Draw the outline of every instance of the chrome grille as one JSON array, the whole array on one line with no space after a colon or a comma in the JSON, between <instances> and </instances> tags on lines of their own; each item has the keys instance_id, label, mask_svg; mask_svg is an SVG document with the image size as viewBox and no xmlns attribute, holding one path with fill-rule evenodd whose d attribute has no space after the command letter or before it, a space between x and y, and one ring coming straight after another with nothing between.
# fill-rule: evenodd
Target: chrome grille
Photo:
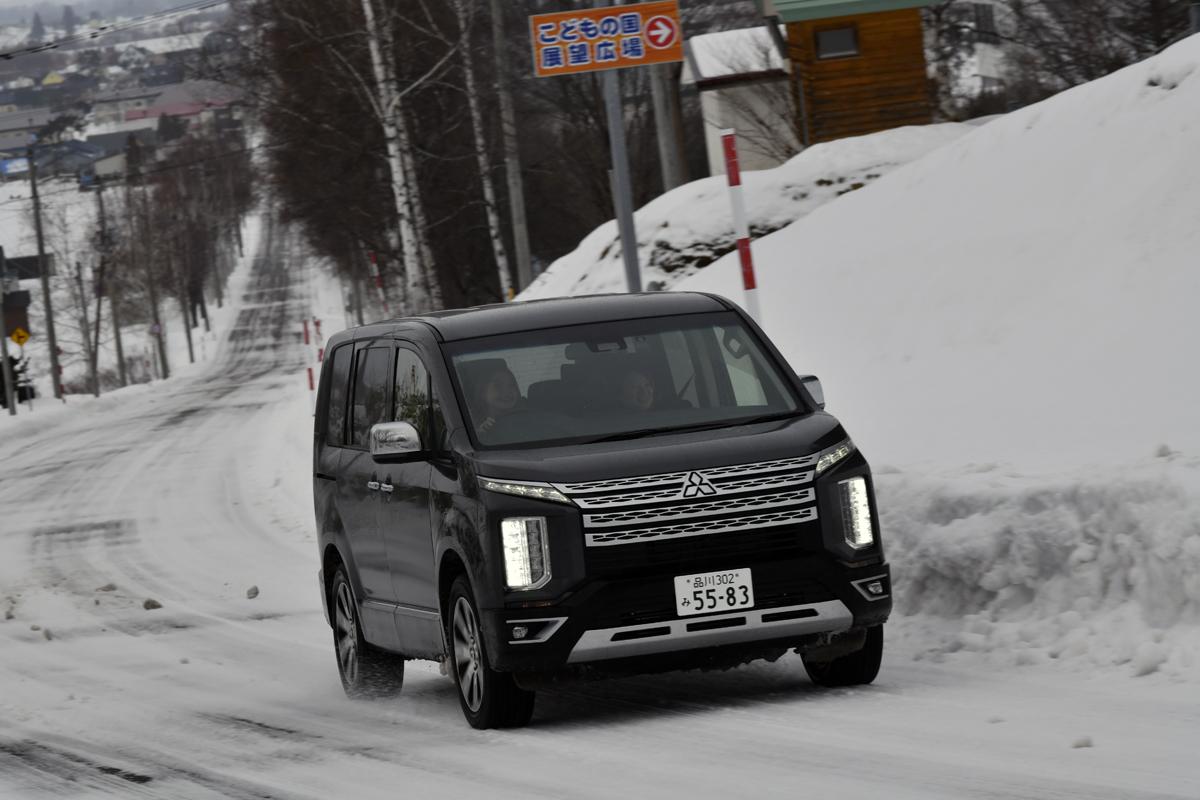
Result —
<instances>
[{"instance_id":1,"label":"chrome grille","mask_svg":"<svg viewBox=\"0 0 1200 800\"><path fill-rule=\"evenodd\" d=\"M589 548L676 539L697 536L743 532L801 524L816 520L818 515L813 483L817 455L805 457L590 482L555 484L556 488L584 510L585 541Z\"/></svg>"}]
</instances>

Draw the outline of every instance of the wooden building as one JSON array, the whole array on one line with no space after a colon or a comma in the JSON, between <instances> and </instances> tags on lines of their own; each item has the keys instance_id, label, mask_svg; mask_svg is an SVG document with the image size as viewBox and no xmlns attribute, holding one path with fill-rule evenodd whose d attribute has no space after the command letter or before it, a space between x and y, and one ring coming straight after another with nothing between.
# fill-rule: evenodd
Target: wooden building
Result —
<instances>
[{"instance_id":1,"label":"wooden building","mask_svg":"<svg viewBox=\"0 0 1200 800\"><path fill-rule=\"evenodd\" d=\"M806 145L908 125L931 124L934 108L928 76L921 8L936 0L762 0L764 13L786 24L786 37L800 129Z\"/></svg>"}]
</instances>

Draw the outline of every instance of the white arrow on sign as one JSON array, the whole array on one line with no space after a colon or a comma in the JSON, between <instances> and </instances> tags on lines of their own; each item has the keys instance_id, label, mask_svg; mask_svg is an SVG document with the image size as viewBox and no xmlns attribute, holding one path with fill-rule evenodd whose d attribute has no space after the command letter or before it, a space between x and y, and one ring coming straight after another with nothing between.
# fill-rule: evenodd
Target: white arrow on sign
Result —
<instances>
[{"instance_id":1,"label":"white arrow on sign","mask_svg":"<svg viewBox=\"0 0 1200 800\"><path fill-rule=\"evenodd\" d=\"M675 22L670 17L659 16L651 19L647 25L647 34L651 45L657 49L665 49L674 43L678 35L678 30Z\"/></svg>"}]
</instances>

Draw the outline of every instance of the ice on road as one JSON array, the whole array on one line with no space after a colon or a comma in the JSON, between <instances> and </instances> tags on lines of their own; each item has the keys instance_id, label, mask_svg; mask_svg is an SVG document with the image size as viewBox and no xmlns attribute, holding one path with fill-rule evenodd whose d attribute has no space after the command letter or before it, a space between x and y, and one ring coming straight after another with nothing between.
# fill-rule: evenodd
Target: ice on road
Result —
<instances>
[{"instance_id":1,"label":"ice on road","mask_svg":"<svg viewBox=\"0 0 1200 800\"><path fill-rule=\"evenodd\" d=\"M387 702L350 701L343 696L319 602L309 480L310 408L298 322L311 312L313 289L290 237L269 228L220 357L208 372L111 395L74 413L54 410L52 424L0 428L0 798L147 797L182 798L611 797L1068 798L1191 798L1200 797L1200 693L1195 682L1039 668L1000 669L966 658L932 664L918 625L894 621L881 678L871 687L827 692L810 685L796 656L723 673L688 673L568 686L541 693L531 728L508 732L476 732L463 722L453 684L431 664L411 663L403 695Z\"/></svg>"}]
</instances>

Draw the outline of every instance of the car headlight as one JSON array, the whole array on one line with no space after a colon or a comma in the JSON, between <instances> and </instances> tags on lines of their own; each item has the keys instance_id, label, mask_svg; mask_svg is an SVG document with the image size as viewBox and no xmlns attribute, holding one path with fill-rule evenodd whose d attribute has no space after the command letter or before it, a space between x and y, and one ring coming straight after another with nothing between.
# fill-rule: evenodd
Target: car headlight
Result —
<instances>
[{"instance_id":1,"label":"car headlight","mask_svg":"<svg viewBox=\"0 0 1200 800\"><path fill-rule=\"evenodd\" d=\"M550 581L551 576L546 519L539 517L504 518L501 522L501 533L506 585L509 590L530 590L540 588Z\"/></svg>"},{"instance_id":2,"label":"car headlight","mask_svg":"<svg viewBox=\"0 0 1200 800\"><path fill-rule=\"evenodd\" d=\"M875 543L867 483L865 477L855 477L838 483L845 542L852 548L859 550L869 547Z\"/></svg>"},{"instance_id":3,"label":"car headlight","mask_svg":"<svg viewBox=\"0 0 1200 800\"><path fill-rule=\"evenodd\" d=\"M504 481L481 477L479 481L482 488L489 491L516 496L562 503L572 505L572 501L552 486L544 483L509 481Z\"/></svg>"},{"instance_id":4,"label":"car headlight","mask_svg":"<svg viewBox=\"0 0 1200 800\"><path fill-rule=\"evenodd\" d=\"M852 454L855 450L855 446L851 440L847 439L841 443L832 447L825 449L820 455L816 467L816 472L818 476L834 466Z\"/></svg>"}]
</instances>

